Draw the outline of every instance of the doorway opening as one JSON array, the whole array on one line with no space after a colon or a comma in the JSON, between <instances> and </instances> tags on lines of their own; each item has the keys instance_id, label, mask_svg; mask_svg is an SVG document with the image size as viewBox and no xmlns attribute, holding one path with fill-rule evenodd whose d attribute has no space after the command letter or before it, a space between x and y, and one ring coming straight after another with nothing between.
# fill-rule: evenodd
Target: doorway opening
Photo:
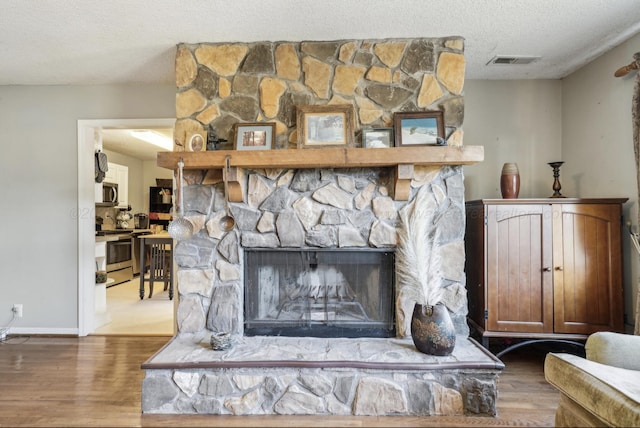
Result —
<instances>
[{"instance_id":1,"label":"doorway opening","mask_svg":"<svg viewBox=\"0 0 640 428\"><path fill-rule=\"evenodd\" d=\"M78 120L78 250L78 315L78 335L83 336L95 333L100 324L106 320L95 311L100 308L103 291L98 288L95 282L96 262L96 239L95 170L95 153L97 149L102 150L102 132L148 129L173 129L175 118L165 119L114 119ZM139 309L145 304L152 305L150 299L141 300L136 292L131 295L130 308L131 327L114 319L107 320L115 326L122 326L103 334L142 335L154 335L155 328L149 328L155 324L154 319L144 320L136 320L136 313L143 313ZM174 334L175 303L178 299L168 300L165 305L170 314L172 329L166 332L167 336ZM155 180L155 171L140 173L141 179L140 183L145 183L149 180ZM131 283L125 282L113 288L124 286L136 287L138 276ZM145 169L155 166L155 160L144 159ZM140 206L131 208L137 212L149 208ZM171 171L163 170L165 174L172 176ZM128 310L120 311L125 317ZM107 312L110 306L107 300ZM159 148L155 152L163 150Z\"/></svg>"}]
</instances>

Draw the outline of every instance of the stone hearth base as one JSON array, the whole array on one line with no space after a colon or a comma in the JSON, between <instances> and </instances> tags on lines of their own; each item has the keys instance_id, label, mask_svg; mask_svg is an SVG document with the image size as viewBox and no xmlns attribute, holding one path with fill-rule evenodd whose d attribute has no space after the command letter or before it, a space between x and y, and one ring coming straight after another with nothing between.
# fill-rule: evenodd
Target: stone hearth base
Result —
<instances>
[{"instance_id":1,"label":"stone hearth base","mask_svg":"<svg viewBox=\"0 0 640 428\"><path fill-rule=\"evenodd\" d=\"M476 414L492 416L496 415L497 377L505 365L470 338L459 335L453 355L446 357L434 357L418 352L410 339L377 339L371 338L341 339L268 337L238 337L231 349L224 351L212 351L208 343L178 336L141 366L147 372L142 385L142 409L144 413L256 415L260 414L315 415L445 415Z\"/></svg>"}]
</instances>

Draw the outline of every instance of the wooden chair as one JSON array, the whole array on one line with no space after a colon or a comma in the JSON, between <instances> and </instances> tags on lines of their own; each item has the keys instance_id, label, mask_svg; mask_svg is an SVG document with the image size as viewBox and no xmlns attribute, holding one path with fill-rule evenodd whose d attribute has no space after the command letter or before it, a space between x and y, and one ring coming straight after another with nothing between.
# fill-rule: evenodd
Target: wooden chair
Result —
<instances>
[{"instance_id":1,"label":"wooden chair","mask_svg":"<svg viewBox=\"0 0 640 428\"><path fill-rule=\"evenodd\" d=\"M165 238L146 238L142 235L141 256L142 267L140 271L140 298L143 299L145 292L145 282L149 282L149 299L153 294L154 282L164 282L164 291L169 290L169 299L173 299L173 239L169 237ZM144 277L148 271L148 278ZM148 259L148 266L145 260Z\"/></svg>"}]
</instances>

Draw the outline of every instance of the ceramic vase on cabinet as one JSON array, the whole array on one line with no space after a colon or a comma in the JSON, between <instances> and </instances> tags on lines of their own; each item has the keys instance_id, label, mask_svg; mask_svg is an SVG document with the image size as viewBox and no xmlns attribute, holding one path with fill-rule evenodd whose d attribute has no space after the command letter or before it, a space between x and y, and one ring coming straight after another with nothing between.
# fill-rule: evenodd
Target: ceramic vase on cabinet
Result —
<instances>
[{"instance_id":1,"label":"ceramic vase on cabinet","mask_svg":"<svg viewBox=\"0 0 640 428\"><path fill-rule=\"evenodd\" d=\"M502 197L505 199L517 199L518 197L520 185L520 177L518 167L516 163L505 163L503 166L500 179L500 186Z\"/></svg>"},{"instance_id":2,"label":"ceramic vase on cabinet","mask_svg":"<svg viewBox=\"0 0 640 428\"><path fill-rule=\"evenodd\" d=\"M428 305L415 304L411 322L411 336L416 347L420 352L431 355L440 356L446 356L451 354L454 350L456 339L455 328L448 310L444 304L440 303L432 306Z\"/></svg>"}]
</instances>

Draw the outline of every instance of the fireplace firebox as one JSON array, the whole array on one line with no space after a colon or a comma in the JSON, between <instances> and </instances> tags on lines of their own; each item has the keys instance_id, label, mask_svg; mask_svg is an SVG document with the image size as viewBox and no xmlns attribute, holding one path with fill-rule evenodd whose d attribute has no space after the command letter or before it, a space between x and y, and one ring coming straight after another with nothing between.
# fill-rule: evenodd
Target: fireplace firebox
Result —
<instances>
[{"instance_id":1,"label":"fireplace firebox","mask_svg":"<svg viewBox=\"0 0 640 428\"><path fill-rule=\"evenodd\" d=\"M248 336L353 337L395 337L394 302L394 253L388 250L366 249L351 250L333 249L245 249L245 292L244 301L245 321L244 332Z\"/></svg>"}]
</instances>

